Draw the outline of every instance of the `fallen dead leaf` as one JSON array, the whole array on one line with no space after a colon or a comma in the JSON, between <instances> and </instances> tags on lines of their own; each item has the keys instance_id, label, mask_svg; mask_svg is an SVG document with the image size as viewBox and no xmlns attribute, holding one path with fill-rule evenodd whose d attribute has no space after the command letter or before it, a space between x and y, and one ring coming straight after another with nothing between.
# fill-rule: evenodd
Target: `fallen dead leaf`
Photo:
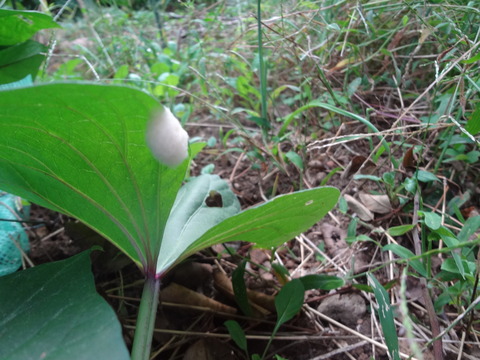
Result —
<instances>
[{"instance_id":1,"label":"fallen dead leaf","mask_svg":"<svg viewBox=\"0 0 480 360\"><path fill-rule=\"evenodd\" d=\"M371 175L375 172L376 166L371 160L367 160L365 156L358 155L353 157L347 166L343 173L341 177L343 179L348 178L353 175L357 173L363 165L363 167L361 170L361 174Z\"/></svg>"},{"instance_id":2,"label":"fallen dead leaf","mask_svg":"<svg viewBox=\"0 0 480 360\"><path fill-rule=\"evenodd\" d=\"M357 200L351 196L345 193L344 197L347 203L353 212L355 212L359 218L363 221L368 221L366 222L373 220L374 216L372 212L370 210Z\"/></svg>"},{"instance_id":3,"label":"fallen dead leaf","mask_svg":"<svg viewBox=\"0 0 480 360\"><path fill-rule=\"evenodd\" d=\"M369 194L365 192L360 192L359 194L360 200L366 208L375 213L382 214L386 214L392 212L392 207L388 195L375 195Z\"/></svg>"},{"instance_id":4,"label":"fallen dead leaf","mask_svg":"<svg viewBox=\"0 0 480 360\"><path fill-rule=\"evenodd\" d=\"M160 293L160 302L170 302L180 304L205 307L215 311L228 313L232 314L236 314L237 310L230 306L221 303L202 294L198 293L183 286L179 285L175 283L171 283L170 285L163 289Z\"/></svg>"}]
</instances>

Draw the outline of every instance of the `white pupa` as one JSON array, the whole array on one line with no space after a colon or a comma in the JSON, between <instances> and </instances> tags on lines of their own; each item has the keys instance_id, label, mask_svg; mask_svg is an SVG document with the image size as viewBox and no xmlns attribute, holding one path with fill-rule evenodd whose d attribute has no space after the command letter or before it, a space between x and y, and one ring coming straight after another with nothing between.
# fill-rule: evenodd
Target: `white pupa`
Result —
<instances>
[{"instance_id":1,"label":"white pupa","mask_svg":"<svg viewBox=\"0 0 480 360\"><path fill-rule=\"evenodd\" d=\"M182 127L179 121L168 108L163 108L163 110L157 111L152 117L148 125L146 137L147 144L155 157L163 164L173 167L178 165L186 159L188 155L188 134Z\"/></svg>"}]
</instances>

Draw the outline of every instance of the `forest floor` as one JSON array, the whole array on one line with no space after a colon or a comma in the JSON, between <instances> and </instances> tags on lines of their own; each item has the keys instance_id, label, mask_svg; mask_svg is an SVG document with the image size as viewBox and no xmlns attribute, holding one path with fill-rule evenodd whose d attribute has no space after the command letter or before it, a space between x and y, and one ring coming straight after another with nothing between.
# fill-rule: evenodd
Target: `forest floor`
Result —
<instances>
[{"instance_id":1,"label":"forest floor","mask_svg":"<svg viewBox=\"0 0 480 360\"><path fill-rule=\"evenodd\" d=\"M256 52L254 8L246 7L244 23L225 9L229 2L220 2L199 10L190 8L186 13L165 12L165 37L170 43L163 52L153 46L156 31L151 13L106 11L97 20L91 12L84 20L66 21L47 71L52 80L106 80L136 86L157 94L162 102L176 110L190 135L208 143L192 163L191 176L211 172L227 180L245 209L279 195L323 185L338 187L342 195L339 205L314 227L272 252L256 248L247 243L234 243L205 250L173 269L163 281L153 347L152 359L246 359L245 354L232 342L223 322L235 318L247 334L249 354L263 354L275 324L275 296L285 280L272 264L279 264L287 270L289 280L311 274L335 275L345 280L345 286L334 290L308 290L302 311L279 329L265 358L357 360L388 359L387 348L377 312L378 306L366 276L371 272L388 291L394 306L401 358L436 359L431 340L433 318L444 332L442 347L444 359L480 359L480 315L478 307L467 314L465 310L478 295L478 243L462 254L465 264L477 262L477 268L466 281L443 265L452 257L427 221L415 222L421 213L438 215L442 226L459 235L467 223L472 229L468 241L478 240L477 218L480 207L480 175L477 144L461 131L472 118L480 120L478 62L462 62L478 44L479 13L466 14L464 5L451 2L450 6L408 6L407 2L395 2L395 11L381 4L364 11L344 2L336 6L328 1L315 2L311 10L288 3L280 14L265 0L264 32L265 50L268 55L270 105L268 135L258 117L261 111ZM99 244L105 251L93 253L93 265L98 291L112 305L124 327L124 338L130 346L144 278L136 266L105 240L71 218L33 205L31 220L40 224L30 229L31 249L29 256L34 265L62 259ZM232 288L232 272L244 258L248 259L245 279L254 316L244 316L237 305ZM427 278L418 274L401 258L412 258L419 240L429 253L422 259L429 268ZM450 17L452 42L437 19ZM410 251L411 256L382 249L391 243ZM139 26L149 19L148 32ZM416 195L422 199L421 209L416 204ZM411 190L412 178L419 187ZM304 105L310 106L293 115Z\"/></svg>"}]
</instances>

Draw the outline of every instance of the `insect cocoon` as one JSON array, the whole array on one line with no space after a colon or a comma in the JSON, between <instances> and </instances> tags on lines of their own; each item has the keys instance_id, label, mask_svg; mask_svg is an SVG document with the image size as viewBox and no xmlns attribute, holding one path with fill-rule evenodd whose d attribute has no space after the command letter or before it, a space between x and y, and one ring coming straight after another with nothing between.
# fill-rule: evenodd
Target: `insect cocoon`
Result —
<instances>
[{"instance_id":1,"label":"insect cocoon","mask_svg":"<svg viewBox=\"0 0 480 360\"><path fill-rule=\"evenodd\" d=\"M188 155L188 134L181 126L180 122L178 120L167 107L163 109L155 113L148 124L146 138L147 144L155 157L162 163L172 167L178 165L186 159Z\"/></svg>"}]
</instances>

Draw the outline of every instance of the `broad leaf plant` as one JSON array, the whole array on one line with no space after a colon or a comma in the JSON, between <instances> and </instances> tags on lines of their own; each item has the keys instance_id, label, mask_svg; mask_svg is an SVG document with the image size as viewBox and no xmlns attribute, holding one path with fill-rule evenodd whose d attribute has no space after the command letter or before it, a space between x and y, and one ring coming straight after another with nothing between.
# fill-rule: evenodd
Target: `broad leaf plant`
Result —
<instances>
[{"instance_id":1,"label":"broad leaf plant","mask_svg":"<svg viewBox=\"0 0 480 360\"><path fill-rule=\"evenodd\" d=\"M226 182L214 175L203 175L184 182L191 158L186 134L169 110L162 107L155 98L141 91L126 87L94 84L66 83L23 86L26 79L35 79L36 69L27 74L22 73L22 78L0 76L1 83L5 84L14 79L18 86L0 86L0 189L22 197L27 200L78 219L114 244L139 267L145 276L145 284L138 316L132 354L132 359L149 359L150 350L161 280L167 271L193 253L215 244L233 241L247 241L266 248L278 246L311 227L335 205L339 195L338 189L327 187L301 191L277 197L261 205L242 211L238 201ZM42 295L30 299L41 312L42 306L48 307L49 291L34 290L36 285L48 284L49 288L63 288L72 269L68 262L64 266L70 270L45 270L43 278L39 275L43 265L0 278L0 349L5 349L6 333L20 333L28 324L23 316L29 305L21 310L15 308L15 300L7 302L9 289L24 288L23 296L30 294ZM11 27L0 26L0 44L12 54L10 70L14 71L17 63L24 60L11 47L24 44L36 30L57 26L42 14L0 10L0 18L22 24L14 34ZM46 359L62 359L72 350L65 343L48 345L38 337L41 332L32 332L28 340L30 353ZM26 345L21 343L9 350L0 350L0 358L18 359ZM34 326L48 326L55 316L48 312L49 316ZM91 312L89 308L74 305L73 312ZM91 358L90 345L85 344L86 358ZM58 283L42 279L58 275ZM115 358L129 358L125 350ZM84 341L101 342L107 339L84 339ZM73 262L75 267L85 259L81 257ZM213 196L220 200L213 203L208 200ZM81 295L70 301L82 301ZM36 278L36 282L28 282L28 278ZM120 339L119 327L114 330Z\"/></svg>"}]
</instances>

